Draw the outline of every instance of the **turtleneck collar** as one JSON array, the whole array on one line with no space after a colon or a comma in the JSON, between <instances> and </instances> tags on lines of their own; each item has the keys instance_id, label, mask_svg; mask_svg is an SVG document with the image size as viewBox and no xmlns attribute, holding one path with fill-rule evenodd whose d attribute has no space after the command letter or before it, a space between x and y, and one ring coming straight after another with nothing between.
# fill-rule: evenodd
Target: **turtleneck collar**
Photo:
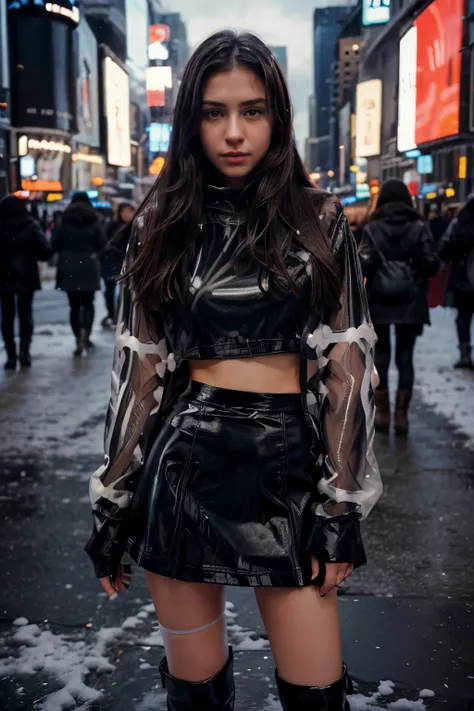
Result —
<instances>
[{"instance_id":1,"label":"turtleneck collar","mask_svg":"<svg viewBox=\"0 0 474 711\"><path fill-rule=\"evenodd\" d=\"M255 181L239 188L225 187L221 187L209 184L204 187L203 204L205 213L215 220L216 218L220 221L231 221L235 220L240 222L245 220L250 206L254 199L257 187Z\"/></svg>"}]
</instances>

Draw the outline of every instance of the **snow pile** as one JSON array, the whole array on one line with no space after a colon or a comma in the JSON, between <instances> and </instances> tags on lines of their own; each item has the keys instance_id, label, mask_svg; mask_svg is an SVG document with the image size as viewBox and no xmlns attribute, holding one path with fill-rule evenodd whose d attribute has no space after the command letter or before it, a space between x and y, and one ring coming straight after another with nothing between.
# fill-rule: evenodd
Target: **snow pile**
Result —
<instances>
[{"instance_id":1,"label":"snow pile","mask_svg":"<svg viewBox=\"0 0 474 711\"><path fill-rule=\"evenodd\" d=\"M474 449L474 408L470 405L474 400L474 372L453 369L453 364L459 357L455 324L456 310L440 307L431 310L432 327L425 327L423 334L418 340L415 353L415 388L425 403L433 407L437 413L446 417L464 434L468 437L469 446Z\"/></svg>"},{"instance_id":2,"label":"snow pile","mask_svg":"<svg viewBox=\"0 0 474 711\"><path fill-rule=\"evenodd\" d=\"M37 624L30 624L22 617L13 622L16 629L12 637L12 645L17 648L10 656L0 659L0 675L7 676L35 675L40 672L50 675L61 685L60 689L43 697L38 706L38 711L57 711L73 707L78 703L90 703L101 697L101 692L87 685L84 680L92 671L99 673L111 672L115 668L105 656L106 646L121 634L121 628L105 628L87 635L93 634L92 642L83 637L56 634L46 627L42 630Z\"/></svg>"},{"instance_id":3,"label":"snow pile","mask_svg":"<svg viewBox=\"0 0 474 711\"><path fill-rule=\"evenodd\" d=\"M226 602L226 607L227 629L230 642L235 652L244 651L254 651L270 649L268 640L260 636L257 632L243 628L235 622L237 615L234 611L234 605L230 602Z\"/></svg>"}]
</instances>

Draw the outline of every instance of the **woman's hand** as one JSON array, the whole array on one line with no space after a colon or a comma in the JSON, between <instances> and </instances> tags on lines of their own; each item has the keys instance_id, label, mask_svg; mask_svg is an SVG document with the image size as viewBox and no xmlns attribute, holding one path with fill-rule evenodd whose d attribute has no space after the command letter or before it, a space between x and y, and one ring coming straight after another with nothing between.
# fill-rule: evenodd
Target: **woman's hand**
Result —
<instances>
[{"instance_id":1,"label":"woman's hand","mask_svg":"<svg viewBox=\"0 0 474 711\"><path fill-rule=\"evenodd\" d=\"M124 565L120 564L117 574L115 578L109 576L100 578L100 583L110 599L115 599L119 592L129 588L131 581L131 565Z\"/></svg>"},{"instance_id":2,"label":"woman's hand","mask_svg":"<svg viewBox=\"0 0 474 711\"><path fill-rule=\"evenodd\" d=\"M320 595L324 597L328 593L335 587L339 585L353 573L354 563L325 563L326 572L324 581L320 587ZM316 579L320 572L320 565L318 559L312 556L312 580Z\"/></svg>"}]
</instances>

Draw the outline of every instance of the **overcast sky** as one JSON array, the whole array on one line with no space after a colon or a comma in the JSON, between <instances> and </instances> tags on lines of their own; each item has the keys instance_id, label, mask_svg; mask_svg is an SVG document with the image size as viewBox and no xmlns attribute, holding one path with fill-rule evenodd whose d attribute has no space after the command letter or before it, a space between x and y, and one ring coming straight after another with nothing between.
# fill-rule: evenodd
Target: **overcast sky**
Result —
<instances>
[{"instance_id":1,"label":"overcast sky","mask_svg":"<svg viewBox=\"0 0 474 711\"><path fill-rule=\"evenodd\" d=\"M189 43L191 50L207 36L216 30L228 27L253 31L260 35L269 45L287 45L288 61L288 77L295 113L295 129L300 151L304 154L304 140L308 134L308 98L312 90L313 73L312 44L312 15L315 7L327 7L333 5L352 5L356 0L163 0L163 5L173 11L180 11L187 25Z\"/></svg>"}]
</instances>

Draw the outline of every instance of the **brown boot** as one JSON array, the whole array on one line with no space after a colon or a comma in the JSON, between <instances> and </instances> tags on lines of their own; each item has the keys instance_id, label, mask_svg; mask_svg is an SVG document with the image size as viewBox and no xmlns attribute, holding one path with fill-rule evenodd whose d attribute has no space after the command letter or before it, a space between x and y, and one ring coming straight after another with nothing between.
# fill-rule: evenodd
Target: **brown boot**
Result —
<instances>
[{"instance_id":1,"label":"brown boot","mask_svg":"<svg viewBox=\"0 0 474 711\"><path fill-rule=\"evenodd\" d=\"M86 349L87 333L85 329L80 329L79 333L76 339L76 348L73 354L76 357L80 357L85 349Z\"/></svg>"},{"instance_id":2,"label":"brown boot","mask_svg":"<svg viewBox=\"0 0 474 711\"><path fill-rule=\"evenodd\" d=\"M375 427L376 431L385 433L389 431L390 423L390 410L389 391L376 389L375 392L375 404L376 408L375 419Z\"/></svg>"},{"instance_id":3,"label":"brown boot","mask_svg":"<svg viewBox=\"0 0 474 711\"><path fill-rule=\"evenodd\" d=\"M395 416L395 433L398 435L403 435L407 434L409 430L408 411L412 395L412 391L406 389L402 389L397 392Z\"/></svg>"},{"instance_id":4,"label":"brown boot","mask_svg":"<svg viewBox=\"0 0 474 711\"><path fill-rule=\"evenodd\" d=\"M460 358L454 365L454 369L463 369L474 370L474 365L471 356L471 347L470 343L469 343L459 345L460 351Z\"/></svg>"}]
</instances>

